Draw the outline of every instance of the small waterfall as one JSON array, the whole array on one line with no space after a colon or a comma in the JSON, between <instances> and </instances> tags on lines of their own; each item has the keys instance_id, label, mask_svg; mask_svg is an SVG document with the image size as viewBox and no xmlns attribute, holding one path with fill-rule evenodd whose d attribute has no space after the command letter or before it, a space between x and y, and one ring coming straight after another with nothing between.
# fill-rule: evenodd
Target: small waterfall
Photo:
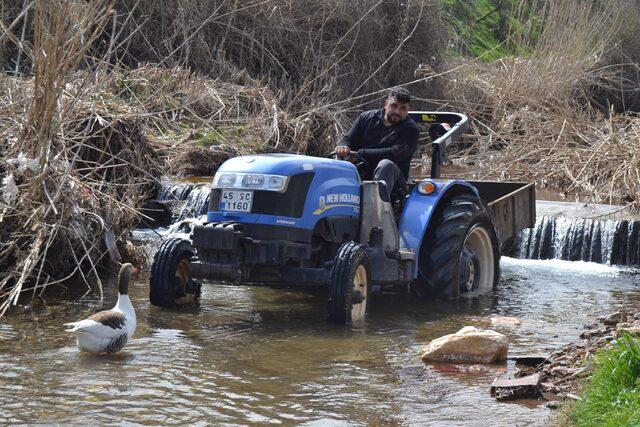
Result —
<instances>
[{"instance_id":1,"label":"small waterfall","mask_svg":"<svg viewBox=\"0 0 640 427\"><path fill-rule=\"evenodd\" d=\"M525 230L519 235L515 255L520 258L535 259L558 259L574 261L586 261L616 265L640 266L640 222L631 220L602 220L579 218L543 216L537 218L535 228Z\"/></svg>"},{"instance_id":2,"label":"small waterfall","mask_svg":"<svg viewBox=\"0 0 640 427\"><path fill-rule=\"evenodd\" d=\"M171 202L175 200L174 215L173 222L189 218L198 217L207 214L210 192L210 185L195 183L179 183L161 187L158 193L158 200Z\"/></svg>"}]
</instances>

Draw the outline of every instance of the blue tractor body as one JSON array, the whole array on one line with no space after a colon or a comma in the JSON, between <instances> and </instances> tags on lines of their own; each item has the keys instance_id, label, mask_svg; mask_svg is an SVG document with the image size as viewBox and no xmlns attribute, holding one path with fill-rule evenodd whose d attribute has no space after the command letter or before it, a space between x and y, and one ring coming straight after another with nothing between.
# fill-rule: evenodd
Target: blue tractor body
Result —
<instances>
[{"instance_id":1,"label":"blue tractor body","mask_svg":"<svg viewBox=\"0 0 640 427\"><path fill-rule=\"evenodd\" d=\"M228 222L292 228L297 229L304 233L311 233L321 220L337 217L348 218L358 221L360 216L361 180L356 168L352 163L339 160L291 154L262 154L236 157L228 160L219 167L217 175L226 174L259 174L285 176L291 180L294 176L311 175L310 185L294 189L288 188L278 200L282 193L271 192L266 194L271 214L262 213L259 206L250 212L228 211L217 193L212 196L207 221L211 223ZM419 257L420 247L435 207L450 189L462 190L478 195L476 188L464 181L454 180L430 180L437 189L429 195L421 194L416 185L407 196L398 223L399 247L410 250ZM297 204L303 205L298 217L289 210L278 211L279 205L286 208ZM412 278L417 277L417 263L413 263Z\"/></svg>"}]
</instances>

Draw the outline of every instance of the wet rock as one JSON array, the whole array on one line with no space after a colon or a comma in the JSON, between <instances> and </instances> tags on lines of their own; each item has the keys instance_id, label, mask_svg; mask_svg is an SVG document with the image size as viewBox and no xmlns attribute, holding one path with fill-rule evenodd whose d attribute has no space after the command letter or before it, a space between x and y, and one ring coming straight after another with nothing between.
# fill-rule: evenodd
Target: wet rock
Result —
<instances>
[{"instance_id":1,"label":"wet rock","mask_svg":"<svg viewBox=\"0 0 640 427\"><path fill-rule=\"evenodd\" d=\"M474 327L465 327L454 334L450 334L436 339L432 341L422 350L422 360L426 362L456 362L479 363L491 363L497 361L505 360L507 354L509 342L505 336L497 332L490 330L481 330Z\"/></svg>"},{"instance_id":2,"label":"wet rock","mask_svg":"<svg viewBox=\"0 0 640 427\"><path fill-rule=\"evenodd\" d=\"M587 330L583 332L580 336L580 338L586 339L590 339L594 337L598 337L604 335L606 331L602 329L597 329L593 330Z\"/></svg>"},{"instance_id":3,"label":"wet rock","mask_svg":"<svg viewBox=\"0 0 640 427\"><path fill-rule=\"evenodd\" d=\"M540 384L540 379L538 373L524 377L515 379L495 379L491 386L491 396L499 400L507 400L525 398L534 398L541 397L542 394L539 386Z\"/></svg>"},{"instance_id":4,"label":"wet rock","mask_svg":"<svg viewBox=\"0 0 640 427\"><path fill-rule=\"evenodd\" d=\"M475 374L481 374L485 373L490 372L488 369L480 365L471 365L444 363L434 363L429 366L431 370L443 373Z\"/></svg>"},{"instance_id":5,"label":"wet rock","mask_svg":"<svg viewBox=\"0 0 640 427\"><path fill-rule=\"evenodd\" d=\"M550 409L559 409L562 405L563 404L559 401L550 401L546 403L545 406Z\"/></svg>"},{"instance_id":6,"label":"wet rock","mask_svg":"<svg viewBox=\"0 0 640 427\"><path fill-rule=\"evenodd\" d=\"M576 359L572 356L565 354L555 359L555 362L565 362L568 364L573 363L575 360Z\"/></svg>"},{"instance_id":7,"label":"wet rock","mask_svg":"<svg viewBox=\"0 0 640 427\"><path fill-rule=\"evenodd\" d=\"M522 322L518 319L513 317L499 316L497 317L492 317L491 319L491 323L492 325L501 326L513 327L521 325Z\"/></svg>"},{"instance_id":8,"label":"wet rock","mask_svg":"<svg viewBox=\"0 0 640 427\"><path fill-rule=\"evenodd\" d=\"M547 392L555 393L556 394L560 392L560 390L557 386L550 382L541 382L539 386L542 391Z\"/></svg>"},{"instance_id":9,"label":"wet rock","mask_svg":"<svg viewBox=\"0 0 640 427\"><path fill-rule=\"evenodd\" d=\"M602 319L603 323L606 325L615 325L621 322L626 322L627 318L626 314L622 311L618 311L618 312L612 314Z\"/></svg>"},{"instance_id":10,"label":"wet rock","mask_svg":"<svg viewBox=\"0 0 640 427\"><path fill-rule=\"evenodd\" d=\"M558 377L564 377L575 374L578 370L579 369L573 368L569 368L565 366L557 366L553 368L548 372L553 376Z\"/></svg>"},{"instance_id":11,"label":"wet rock","mask_svg":"<svg viewBox=\"0 0 640 427\"><path fill-rule=\"evenodd\" d=\"M524 366L533 367L541 365L548 362L550 356L538 354L534 354L532 355L524 355L510 356L506 359L515 361L516 367Z\"/></svg>"}]
</instances>

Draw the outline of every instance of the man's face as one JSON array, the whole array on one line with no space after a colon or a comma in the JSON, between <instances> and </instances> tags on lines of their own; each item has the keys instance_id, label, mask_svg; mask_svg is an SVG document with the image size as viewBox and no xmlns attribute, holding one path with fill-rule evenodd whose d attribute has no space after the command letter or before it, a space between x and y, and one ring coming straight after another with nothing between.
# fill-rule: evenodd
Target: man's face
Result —
<instances>
[{"instance_id":1,"label":"man's face","mask_svg":"<svg viewBox=\"0 0 640 427\"><path fill-rule=\"evenodd\" d=\"M391 96L384 102L385 119L392 124L397 124L405 120L409 112L409 104L399 102L395 96Z\"/></svg>"}]
</instances>

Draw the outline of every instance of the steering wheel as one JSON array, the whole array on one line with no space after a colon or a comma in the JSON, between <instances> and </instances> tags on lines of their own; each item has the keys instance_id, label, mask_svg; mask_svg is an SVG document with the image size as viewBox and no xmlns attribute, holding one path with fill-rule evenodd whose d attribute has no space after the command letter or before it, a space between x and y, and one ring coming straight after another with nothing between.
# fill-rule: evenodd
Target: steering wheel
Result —
<instances>
[{"instance_id":1,"label":"steering wheel","mask_svg":"<svg viewBox=\"0 0 640 427\"><path fill-rule=\"evenodd\" d=\"M339 160L350 161L350 158L355 158L356 162L353 162L357 169L360 174L368 172L370 168L368 161L362 156L356 152L352 151L349 156L338 156L335 150L329 153L327 157L334 158Z\"/></svg>"}]
</instances>

